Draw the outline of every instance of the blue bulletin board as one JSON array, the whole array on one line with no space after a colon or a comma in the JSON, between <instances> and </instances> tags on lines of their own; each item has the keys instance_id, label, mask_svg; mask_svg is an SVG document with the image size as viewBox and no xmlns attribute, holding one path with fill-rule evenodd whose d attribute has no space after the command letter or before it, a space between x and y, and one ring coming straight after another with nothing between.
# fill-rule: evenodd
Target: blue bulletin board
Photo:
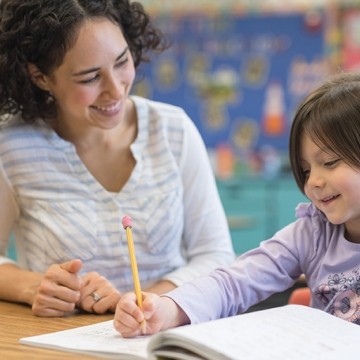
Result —
<instances>
[{"instance_id":1,"label":"blue bulletin board","mask_svg":"<svg viewBox=\"0 0 360 360\"><path fill-rule=\"evenodd\" d=\"M277 15L250 14L245 15L228 13L218 14L164 14L155 16L155 21L172 42L172 46L162 54L153 58L150 63L140 68L140 81L134 85L134 92L147 97L181 106L196 124L208 148L215 148L220 144L228 143L236 154L241 154L259 151L264 145L272 147L277 150L287 152L289 130L293 113L300 99L321 81L328 73L325 44L326 18L320 10L312 13Z\"/></svg>"}]
</instances>

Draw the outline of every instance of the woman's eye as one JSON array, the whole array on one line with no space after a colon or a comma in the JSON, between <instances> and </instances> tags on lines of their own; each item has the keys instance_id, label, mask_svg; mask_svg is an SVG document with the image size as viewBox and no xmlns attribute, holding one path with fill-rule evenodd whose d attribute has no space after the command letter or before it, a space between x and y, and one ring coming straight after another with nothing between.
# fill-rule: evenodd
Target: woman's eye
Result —
<instances>
[{"instance_id":1,"label":"woman's eye","mask_svg":"<svg viewBox=\"0 0 360 360\"><path fill-rule=\"evenodd\" d=\"M99 75L98 74L93 77L89 79L81 80L80 83L84 84L88 84L93 82L99 78Z\"/></svg>"},{"instance_id":2,"label":"woman's eye","mask_svg":"<svg viewBox=\"0 0 360 360\"><path fill-rule=\"evenodd\" d=\"M115 64L115 67L120 67L124 65L124 64L128 62L128 58L126 56L126 58L120 61Z\"/></svg>"}]
</instances>

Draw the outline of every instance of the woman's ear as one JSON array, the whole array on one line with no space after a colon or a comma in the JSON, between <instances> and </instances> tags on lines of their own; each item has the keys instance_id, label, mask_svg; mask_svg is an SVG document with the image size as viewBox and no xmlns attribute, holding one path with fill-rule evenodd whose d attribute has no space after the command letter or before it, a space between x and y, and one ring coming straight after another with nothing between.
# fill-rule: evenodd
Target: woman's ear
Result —
<instances>
[{"instance_id":1,"label":"woman's ear","mask_svg":"<svg viewBox=\"0 0 360 360\"><path fill-rule=\"evenodd\" d=\"M41 72L35 64L29 63L27 66L30 77L32 82L37 86L43 90L48 91L49 91L48 81L48 77Z\"/></svg>"}]
</instances>

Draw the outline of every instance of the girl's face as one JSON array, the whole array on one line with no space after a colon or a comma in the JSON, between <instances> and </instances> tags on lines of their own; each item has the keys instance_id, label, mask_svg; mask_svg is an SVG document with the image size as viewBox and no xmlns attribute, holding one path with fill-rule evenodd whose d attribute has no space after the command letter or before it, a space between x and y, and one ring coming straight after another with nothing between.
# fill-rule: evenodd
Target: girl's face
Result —
<instances>
[{"instance_id":1,"label":"girl's face","mask_svg":"<svg viewBox=\"0 0 360 360\"><path fill-rule=\"evenodd\" d=\"M303 172L306 176L306 180L304 189L305 193L315 206L324 213L329 221L334 224L345 224L348 240L355 241L360 241L360 170L349 166L337 155L329 151L325 152L314 143L309 136L304 135L302 140L301 153L301 163Z\"/></svg>"},{"instance_id":2,"label":"girl's face","mask_svg":"<svg viewBox=\"0 0 360 360\"><path fill-rule=\"evenodd\" d=\"M66 53L62 65L56 69L50 77L44 76L43 83L48 91L52 92L58 107L58 119L60 123L74 129L83 129L89 127L94 127L104 129L110 129L121 123L125 115L126 100L135 77L135 69L130 51L120 28L109 20L86 21L81 27L75 45Z\"/></svg>"}]
</instances>

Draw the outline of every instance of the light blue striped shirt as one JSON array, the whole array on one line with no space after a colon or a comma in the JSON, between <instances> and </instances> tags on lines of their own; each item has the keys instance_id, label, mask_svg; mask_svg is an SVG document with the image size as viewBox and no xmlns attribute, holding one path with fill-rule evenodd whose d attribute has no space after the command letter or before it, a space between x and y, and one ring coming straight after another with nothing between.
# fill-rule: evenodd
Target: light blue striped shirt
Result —
<instances>
[{"instance_id":1,"label":"light blue striped shirt","mask_svg":"<svg viewBox=\"0 0 360 360\"><path fill-rule=\"evenodd\" d=\"M31 125L23 123L18 115L14 117L0 130L0 255L0 263L11 261L5 257L8 238L11 230L15 235L18 264L33 271L43 272L52 264L79 258L84 262L83 272L95 271L106 277L122 292L132 289L132 277L125 232L120 221L125 214L133 218L133 234L141 284L146 287L161 279L167 279L179 285L218 266L230 263L234 257L225 216L218 194L204 144L195 126L183 111L177 107L132 96L138 114L138 135L131 147L137 165L120 193L107 192L95 179L78 156L74 145L62 139L46 124L41 121Z\"/></svg>"}]
</instances>

